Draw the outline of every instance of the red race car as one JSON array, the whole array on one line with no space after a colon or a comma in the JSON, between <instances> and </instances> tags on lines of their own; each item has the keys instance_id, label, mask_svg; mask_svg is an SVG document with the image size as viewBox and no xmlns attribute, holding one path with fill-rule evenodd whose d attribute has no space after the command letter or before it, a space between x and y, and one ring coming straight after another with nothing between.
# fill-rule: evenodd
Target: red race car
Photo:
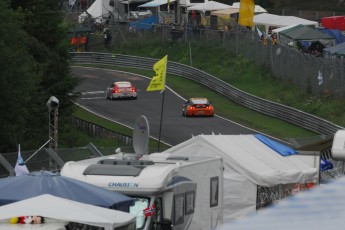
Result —
<instances>
[{"instance_id":1,"label":"red race car","mask_svg":"<svg viewBox=\"0 0 345 230\"><path fill-rule=\"evenodd\" d=\"M137 91L136 89L130 82L126 81L121 81L119 82L114 82L111 86L107 88L106 93L106 98L112 99L110 100L121 98L128 98L137 99Z\"/></svg>"},{"instance_id":2,"label":"red race car","mask_svg":"<svg viewBox=\"0 0 345 230\"><path fill-rule=\"evenodd\" d=\"M183 116L214 116L214 109L210 102L207 98L195 97L196 98L191 98L189 99L183 104L182 113Z\"/></svg>"}]
</instances>

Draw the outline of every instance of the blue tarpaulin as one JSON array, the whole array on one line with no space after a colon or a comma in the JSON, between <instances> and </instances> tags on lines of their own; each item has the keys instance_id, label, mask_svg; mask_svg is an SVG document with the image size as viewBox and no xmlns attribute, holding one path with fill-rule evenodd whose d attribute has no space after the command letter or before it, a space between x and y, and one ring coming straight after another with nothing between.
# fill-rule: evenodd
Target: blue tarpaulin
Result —
<instances>
[{"instance_id":1,"label":"blue tarpaulin","mask_svg":"<svg viewBox=\"0 0 345 230\"><path fill-rule=\"evenodd\" d=\"M318 30L323 33L330 35L335 38L336 42L336 44L339 44L345 42L345 37L340 30L331 29L323 28L319 28Z\"/></svg>"},{"instance_id":2,"label":"blue tarpaulin","mask_svg":"<svg viewBox=\"0 0 345 230\"><path fill-rule=\"evenodd\" d=\"M254 136L262 142L264 143L271 148L281 155L283 156L287 156L291 155L298 154L298 151L295 150L289 147L271 139L261 134L255 134Z\"/></svg>"},{"instance_id":3,"label":"blue tarpaulin","mask_svg":"<svg viewBox=\"0 0 345 230\"><path fill-rule=\"evenodd\" d=\"M152 27L158 24L158 17L156 16L150 16L152 17L142 19L138 21L132 22L129 24L130 26L136 28L136 29L151 30L154 28Z\"/></svg>"},{"instance_id":4,"label":"blue tarpaulin","mask_svg":"<svg viewBox=\"0 0 345 230\"><path fill-rule=\"evenodd\" d=\"M274 150L278 153L283 156L288 156L296 154L300 153L299 152L289 147L284 145L265 136L260 134L255 134L254 136L262 142ZM332 169L333 169L333 164L325 159L321 158L320 161L320 167L321 171L326 171Z\"/></svg>"}]
</instances>

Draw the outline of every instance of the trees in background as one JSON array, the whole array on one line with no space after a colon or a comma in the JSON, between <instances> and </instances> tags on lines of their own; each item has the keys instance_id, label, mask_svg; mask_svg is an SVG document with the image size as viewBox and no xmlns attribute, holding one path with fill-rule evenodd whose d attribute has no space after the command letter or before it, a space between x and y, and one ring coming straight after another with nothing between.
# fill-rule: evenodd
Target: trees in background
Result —
<instances>
[{"instance_id":1,"label":"trees in background","mask_svg":"<svg viewBox=\"0 0 345 230\"><path fill-rule=\"evenodd\" d=\"M23 149L36 149L48 140L48 110L45 104L52 95L58 98L60 102L59 109L59 132L61 138L70 131L69 119L73 112L72 93L79 80L71 74L69 64L69 57L67 35L67 28L63 26L64 16L58 7L59 1L53 0L12 0L9 4L4 1L0 1L0 82L0 152L15 151L17 144L21 144Z\"/></svg>"}]
</instances>

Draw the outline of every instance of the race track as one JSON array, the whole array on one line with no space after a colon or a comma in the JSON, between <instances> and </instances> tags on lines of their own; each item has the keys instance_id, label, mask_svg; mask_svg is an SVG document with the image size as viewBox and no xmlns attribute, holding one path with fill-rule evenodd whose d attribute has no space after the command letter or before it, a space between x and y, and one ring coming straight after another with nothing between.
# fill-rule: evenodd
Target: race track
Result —
<instances>
[{"instance_id":1,"label":"race track","mask_svg":"<svg viewBox=\"0 0 345 230\"><path fill-rule=\"evenodd\" d=\"M157 139L159 135L162 103L162 95L159 91L147 92L146 89L149 84L150 80L145 77L130 73L114 70L84 67L72 67L72 72L83 80L82 84L75 89L82 94L75 102L96 114L129 127L133 128L136 120L140 115L144 115L148 120L150 128L150 136ZM182 117L182 104L185 100L168 88L165 92L161 131L161 141L171 145L176 145L197 135L204 134L251 134L258 132L218 116L210 117ZM105 94L106 89L112 82L126 80L131 81L138 91L138 100L133 100L129 99L111 100L106 99Z\"/></svg>"}]
</instances>

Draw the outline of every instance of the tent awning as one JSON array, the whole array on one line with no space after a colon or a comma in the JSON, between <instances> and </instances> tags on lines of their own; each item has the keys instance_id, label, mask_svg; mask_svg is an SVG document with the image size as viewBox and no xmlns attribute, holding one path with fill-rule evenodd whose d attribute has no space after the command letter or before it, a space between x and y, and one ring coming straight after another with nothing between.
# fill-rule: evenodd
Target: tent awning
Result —
<instances>
[{"instance_id":1,"label":"tent awning","mask_svg":"<svg viewBox=\"0 0 345 230\"><path fill-rule=\"evenodd\" d=\"M327 34L322 33L315 29L309 27L305 25L297 25L297 26L281 31L280 34L290 38L294 40L312 40L329 39L333 39L333 37Z\"/></svg>"},{"instance_id":2,"label":"tent awning","mask_svg":"<svg viewBox=\"0 0 345 230\"><path fill-rule=\"evenodd\" d=\"M220 10L224 9L231 8L231 6L226 4L221 3L214 1L207 1L209 2L202 3L189 7L188 6L188 11L193 10L206 12L204 11L211 11Z\"/></svg>"},{"instance_id":3,"label":"tent awning","mask_svg":"<svg viewBox=\"0 0 345 230\"><path fill-rule=\"evenodd\" d=\"M255 13L267 13L267 10L265 9L259 5L255 5L254 12ZM238 8L239 10L240 6L240 2L234 2L232 6L234 8Z\"/></svg>"},{"instance_id":4,"label":"tent awning","mask_svg":"<svg viewBox=\"0 0 345 230\"><path fill-rule=\"evenodd\" d=\"M62 221L73 222L90 225L102 227L106 230L110 230L133 222L136 220L135 215L128 213L100 207L93 205L86 204L62 198L47 194L42 195L20 201L6 205L0 206L0 220L4 220L18 216L31 216L36 215ZM1 226L0 224L0 229L5 229Z\"/></svg>"},{"instance_id":5,"label":"tent awning","mask_svg":"<svg viewBox=\"0 0 345 230\"><path fill-rule=\"evenodd\" d=\"M333 46L327 47L329 48L324 48L323 51L324 52L331 55L335 55L344 56L345 54L345 43L340 43L340 44Z\"/></svg>"},{"instance_id":6,"label":"tent awning","mask_svg":"<svg viewBox=\"0 0 345 230\"><path fill-rule=\"evenodd\" d=\"M266 13L264 13L260 14L254 15L253 21L255 25L275 26L280 27L292 25L299 25L297 24L306 25L311 25L316 27L314 28L318 27L318 22L316 21L307 20L305 19L293 16L283 16Z\"/></svg>"},{"instance_id":7,"label":"tent awning","mask_svg":"<svg viewBox=\"0 0 345 230\"><path fill-rule=\"evenodd\" d=\"M139 7L157 7L161 5L167 4L169 2L166 0L155 0L148 2L142 5L137 6ZM170 0L170 3L177 1L175 0Z\"/></svg>"},{"instance_id":8,"label":"tent awning","mask_svg":"<svg viewBox=\"0 0 345 230\"><path fill-rule=\"evenodd\" d=\"M239 8L228 8L226 9L225 9L214 11L211 12L211 15L221 16L222 15L229 15L237 13L239 13Z\"/></svg>"}]
</instances>

